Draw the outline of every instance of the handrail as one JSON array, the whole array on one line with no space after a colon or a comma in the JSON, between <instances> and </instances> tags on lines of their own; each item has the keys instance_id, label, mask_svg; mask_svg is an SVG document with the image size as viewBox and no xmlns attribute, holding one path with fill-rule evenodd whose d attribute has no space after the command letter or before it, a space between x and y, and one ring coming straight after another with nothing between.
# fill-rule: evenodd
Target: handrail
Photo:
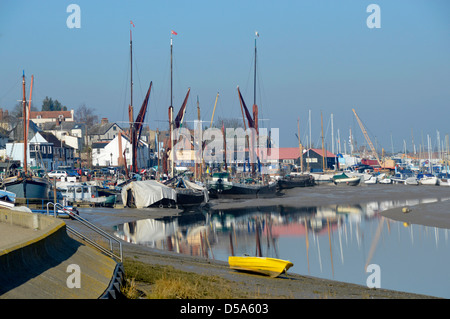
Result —
<instances>
[{"instance_id":1,"label":"handrail","mask_svg":"<svg viewBox=\"0 0 450 319\"><path fill-rule=\"evenodd\" d=\"M58 217L58 209L60 209L71 217L81 222L85 226L106 238L109 242L109 250L95 242L90 239L73 228L67 225L66 226L69 231L78 236L82 239L94 246L98 249L107 254L118 259L122 262L123 260L123 255L122 242L118 239L112 236L106 232L85 219L74 213L58 203L48 202L47 205L47 216L49 213L49 204L53 205L54 211L54 217ZM115 254L113 248L113 241L119 245L120 256Z\"/></svg>"}]
</instances>

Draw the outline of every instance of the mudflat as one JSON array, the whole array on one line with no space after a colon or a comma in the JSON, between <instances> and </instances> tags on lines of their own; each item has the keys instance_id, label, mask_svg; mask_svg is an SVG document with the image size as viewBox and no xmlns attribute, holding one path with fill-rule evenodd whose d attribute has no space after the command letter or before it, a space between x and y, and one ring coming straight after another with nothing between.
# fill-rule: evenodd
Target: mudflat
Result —
<instances>
[{"instance_id":1,"label":"mudflat","mask_svg":"<svg viewBox=\"0 0 450 319\"><path fill-rule=\"evenodd\" d=\"M295 207L337 204L350 204L389 201L394 201L397 208L379 212L384 217L408 223L445 228L450 228L450 188L441 186L379 185L341 186L325 185L303 188L296 188L285 191L283 195L274 198L239 200L212 200L209 209L220 210L268 206L284 206ZM144 246L124 243L124 256L151 265L170 265L180 270L214 276L219 276L232 282L235 291L246 292L249 298L285 298L300 299L304 298L347 299L404 299L417 298L421 299L434 297L381 289L371 289L363 286L291 273L278 278L272 278L233 271L229 268L227 263L210 259L195 257L154 249ZM80 209L80 214L107 232L114 233L114 226L139 219L156 218L180 214L179 210L172 209L117 209L89 208L91 209ZM67 220L68 226L77 227L77 221ZM90 231L79 229L84 232Z\"/></svg>"}]
</instances>

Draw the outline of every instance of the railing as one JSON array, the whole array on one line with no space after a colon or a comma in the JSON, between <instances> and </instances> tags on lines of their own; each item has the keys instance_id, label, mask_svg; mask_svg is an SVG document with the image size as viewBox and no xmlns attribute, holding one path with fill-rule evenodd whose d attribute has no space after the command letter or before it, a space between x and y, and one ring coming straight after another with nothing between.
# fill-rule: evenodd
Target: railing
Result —
<instances>
[{"instance_id":1,"label":"railing","mask_svg":"<svg viewBox=\"0 0 450 319\"><path fill-rule=\"evenodd\" d=\"M68 230L73 234L79 237L86 242L95 247L107 255L113 258L118 259L121 263L123 260L123 255L122 244L120 240L112 236L93 224L58 203L48 202L47 205L47 215L51 214L48 206L53 205L53 213L54 217L58 217L59 211L61 210L72 218L80 222L85 226L89 228L97 233L106 239L109 243L109 249L106 248L98 243L87 237L83 234L76 230L72 227L66 225L67 230ZM118 246L119 254L114 253L114 241Z\"/></svg>"}]
</instances>

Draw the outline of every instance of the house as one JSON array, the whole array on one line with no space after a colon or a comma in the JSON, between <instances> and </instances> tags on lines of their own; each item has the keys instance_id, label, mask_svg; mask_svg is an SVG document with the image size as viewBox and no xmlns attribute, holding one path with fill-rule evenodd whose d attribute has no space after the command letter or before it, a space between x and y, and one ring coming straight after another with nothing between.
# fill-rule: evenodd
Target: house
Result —
<instances>
[{"instance_id":1,"label":"house","mask_svg":"<svg viewBox=\"0 0 450 319\"><path fill-rule=\"evenodd\" d=\"M30 114L30 120L35 123L38 127L42 128L42 127L44 123L55 122L73 122L74 120L74 110L69 110L71 111L31 111Z\"/></svg>"},{"instance_id":2,"label":"house","mask_svg":"<svg viewBox=\"0 0 450 319\"><path fill-rule=\"evenodd\" d=\"M272 165L276 163L280 164L280 168L286 168L290 166L296 165L300 168L301 167L300 158L300 151L299 147L291 147L289 148L283 148L271 149L270 153L268 152L267 162L271 163ZM305 171L309 170L312 171L323 170L323 153L322 149L303 149L303 170ZM325 151L325 169L338 169L339 164L338 163L337 156L329 151Z\"/></svg>"},{"instance_id":3,"label":"house","mask_svg":"<svg viewBox=\"0 0 450 319\"><path fill-rule=\"evenodd\" d=\"M59 140L53 133L41 131L39 134L41 136L49 143L53 144L53 160L51 166L52 171L60 166L69 166L73 167L75 162L76 150L71 146L67 144L63 140ZM30 144L30 152L32 150Z\"/></svg>"},{"instance_id":4,"label":"house","mask_svg":"<svg viewBox=\"0 0 450 319\"><path fill-rule=\"evenodd\" d=\"M53 144L48 142L37 132L32 138L28 140L27 155L27 166L38 166L49 171L53 169ZM14 142L6 144L6 159L12 161L20 161L20 164L23 168L24 162L24 146L23 142Z\"/></svg>"},{"instance_id":5,"label":"house","mask_svg":"<svg viewBox=\"0 0 450 319\"><path fill-rule=\"evenodd\" d=\"M339 169L339 163L336 155L326 150L325 149L325 154L322 149L307 149L303 151L303 169L307 171L308 167L311 172L316 171L320 171L324 169L322 168L329 169ZM301 163L298 160L297 164ZM323 164L325 160L325 165Z\"/></svg>"},{"instance_id":6,"label":"house","mask_svg":"<svg viewBox=\"0 0 450 319\"><path fill-rule=\"evenodd\" d=\"M118 134L112 141L100 141L92 143L92 165L101 167L110 166L124 166L119 160L120 158L119 153L125 154L125 160L128 167L132 164L132 156L131 144L128 138L124 135L120 135L120 139ZM137 155L137 163L139 168L148 168L150 165L150 160L148 144L140 140L138 144ZM119 149L121 145L121 152Z\"/></svg>"},{"instance_id":7,"label":"house","mask_svg":"<svg viewBox=\"0 0 450 319\"><path fill-rule=\"evenodd\" d=\"M86 126L84 123L70 122L63 122L57 123L59 122L51 122L43 123L42 128L43 131L51 133L59 140L62 140L65 144L71 146L77 153L83 150L86 143Z\"/></svg>"},{"instance_id":8,"label":"house","mask_svg":"<svg viewBox=\"0 0 450 319\"><path fill-rule=\"evenodd\" d=\"M123 129L116 123L109 123L107 119L103 118L100 124L96 124L87 130L87 145L91 145L96 142L103 141L110 141L117 137L119 132L123 132Z\"/></svg>"}]
</instances>

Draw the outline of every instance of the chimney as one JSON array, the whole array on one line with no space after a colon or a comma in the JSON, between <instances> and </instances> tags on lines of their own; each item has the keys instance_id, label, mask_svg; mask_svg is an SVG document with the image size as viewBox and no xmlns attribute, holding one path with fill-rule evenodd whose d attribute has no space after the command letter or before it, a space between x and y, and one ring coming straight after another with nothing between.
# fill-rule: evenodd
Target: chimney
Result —
<instances>
[{"instance_id":1,"label":"chimney","mask_svg":"<svg viewBox=\"0 0 450 319\"><path fill-rule=\"evenodd\" d=\"M108 123L108 119L106 118L102 118L101 121L102 126L103 125Z\"/></svg>"}]
</instances>

